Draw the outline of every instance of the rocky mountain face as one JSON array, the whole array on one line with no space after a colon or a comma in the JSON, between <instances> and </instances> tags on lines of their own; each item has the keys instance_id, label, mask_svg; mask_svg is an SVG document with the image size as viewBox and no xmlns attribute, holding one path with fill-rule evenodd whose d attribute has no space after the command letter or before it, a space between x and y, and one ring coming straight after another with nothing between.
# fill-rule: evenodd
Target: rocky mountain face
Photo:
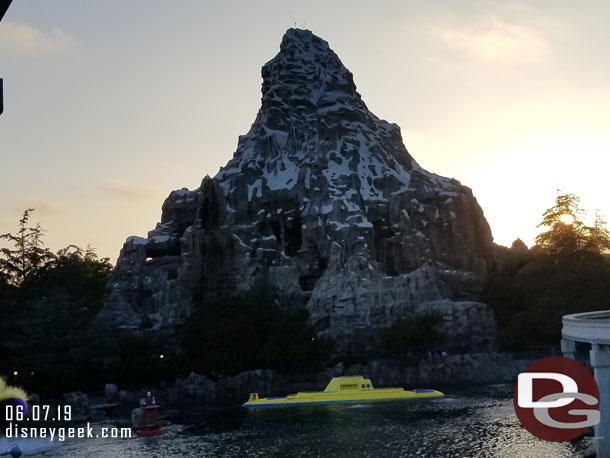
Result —
<instances>
[{"instance_id":1,"label":"rocky mountain face","mask_svg":"<svg viewBox=\"0 0 610 458\"><path fill-rule=\"evenodd\" d=\"M496 329L491 311L477 300L481 277L489 267L493 246L490 229L470 189L453 180L423 170L405 149L399 127L378 118L366 107L349 72L326 42L307 30L289 29L283 38L279 53L262 68L262 105L248 134L240 136L234 156L214 178L205 177L198 189L173 191L163 204L161 221L145 238L129 237L122 248L110 286L110 298L100 317L122 327L170 329L182 324L195 305L265 281L277 287L283 306L306 306L317 333L334 337L339 353L368 351L376 346L379 329L393 323L397 318L432 309L445 312L444 328L450 339L449 346L464 351L491 347Z\"/></svg>"}]
</instances>

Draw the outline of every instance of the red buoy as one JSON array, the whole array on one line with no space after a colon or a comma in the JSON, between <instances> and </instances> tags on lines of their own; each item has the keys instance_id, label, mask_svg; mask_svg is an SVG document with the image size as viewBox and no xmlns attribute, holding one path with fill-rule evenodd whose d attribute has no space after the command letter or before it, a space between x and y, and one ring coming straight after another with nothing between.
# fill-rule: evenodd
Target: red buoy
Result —
<instances>
[{"instance_id":1,"label":"red buoy","mask_svg":"<svg viewBox=\"0 0 610 458\"><path fill-rule=\"evenodd\" d=\"M142 429L137 431L137 435L143 437L151 437L161 435L165 433L166 432L165 428L159 426L155 429Z\"/></svg>"},{"instance_id":2,"label":"red buoy","mask_svg":"<svg viewBox=\"0 0 610 458\"><path fill-rule=\"evenodd\" d=\"M161 435L165 433L165 428L159 426L158 415L159 405L146 405L141 407L142 411L143 411L141 427L136 431L137 435L143 437L149 437Z\"/></svg>"}]
</instances>

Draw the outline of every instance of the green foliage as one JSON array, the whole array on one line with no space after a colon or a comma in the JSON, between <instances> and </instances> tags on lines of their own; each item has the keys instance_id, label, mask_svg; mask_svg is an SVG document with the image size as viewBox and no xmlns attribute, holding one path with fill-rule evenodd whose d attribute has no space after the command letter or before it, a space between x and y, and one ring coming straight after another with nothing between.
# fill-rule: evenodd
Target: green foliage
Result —
<instances>
[{"instance_id":1,"label":"green foliage","mask_svg":"<svg viewBox=\"0 0 610 458\"><path fill-rule=\"evenodd\" d=\"M90 325L106 300L106 285L112 269L107 257L99 260L92 248L84 249L71 245L54 253L43 247L42 238L44 231L39 225L31 226L29 222L32 210L28 208L21 217L17 234L5 234L1 237L15 246L0 250L0 306L3 318L0 322L0 354L4 355L0 362L0 373L10 374L19 369L19 382L32 391L50 393L99 388L100 380L112 380L125 386L137 387L144 379L148 384L173 379L178 374L192 370L236 373L243 370L264 367L290 371L311 369L329 358L333 344L330 340L316 337L307 322L308 312L303 309L280 310L274 290L262 287L212 303L202 305L187 321L182 354L166 352L162 360L159 356L163 342L156 342L152 335L141 332L125 332L117 336Z\"/></svg>"},{"instance_id":2,"label":"green foliage","mask_svg":"<svg viewBox=\"0 0 610 458\"><path fill-rule=\"evenodd\" d=\"M389 327L381 330L381 343L389 353L395 356L403 357L410 353L417 352L434 347L441 341L443 337L438 328L443 319L443 314L438 311L425 312L427 313L418 314L410 318L405 318L399 319Z\"/></svg>"},{"instance_id":3,"label":"green foliage","mask_svg":"<svg viewBox=\"0 0 610 458\"><path fill-rule=\"evenodd\" d=\"M596 211L596 214L593 226L589 226L585 227L586 235L587 240L584 247L586 251L594 253L606 254L610 252L610 232L606 227L606 222L599 211Z\"/></svg>"},{"instance_id":4,"label":"green foliage","mask_svg":"<svg viewBox=\"0 0 610 458\"><path fill-rule=\"evenodd\" d=\"M599 213L592 227L585 226L580 219L583 213L579 206L579 198L571 194L558 196L553 207L545 211L541 225L549 228L536 238L537 245L531 250L526 250L517 242L510 248L497 247L497 269L486 278L481 299L494 309L500 330L500 345L503 350L526 350L543 348L558 344L561 338L562 316L571 313L610 309L610 262L605 255L610 247L610 236ZM562 215L571 215L571 224L566 220L562 222Z\"/></svg>"},{"instance_id":5,"label":"green foliage","mask_svg":"<svg viewBox=\"0 0 610 458\"><path fill-rule=\"evenodd\" d=\"M493 308L496 313L501 333L501 345L504 350L524 350L558 344L561 337L561 317L566 314L589 311L610 309L610 263L605 258L590 254L576 260L567 258L561 259L542 253L531 255L527 263L516 272L501 271L491 275L484 286L482 300Z\"/></svg>"},{"instance_id":6,"label":"green foliage","mask_svg":"<svg viewBox=\"0 0 610 458\"><path fill-rule=\"evenodd\" d=\"M554 255L571 255L582 249L585 243L584 225L580 219L582 215L582 211L579 207L580 199L573 194L557 195L555 205L544 212L542 221L537 227L547 227L547 230L539 234L536 238L536 244L550 253ZM566 223L561 219L567 216L572 218L572 223Z\"/></svg>"},{"instance_id":7,"label":"green foliage","mask_svg":"<svg viewBox=\"0 0 610 458\"><path fill-rule=\"evenodd\" d=\"M70 297L73 302L81 303L83 307L91 309L95 312L99 311L105 299L105 284L109 277L112 270L112 266L107 258L98 259L94 250L90 247L84 250L74 245L71 245L63 249L59 250L55 256L31 274L26 286L30 295L64 294Z\"/></svg>"},{"instance_id":8,"label":"green foliage","mask_svg":"<svg viewBox=\"0 0 610 458\"><path fill-rule=\"evenodd\" d=\"M0 235L0 239L4 239L13 244L14 249L6 248L0 249L0 271L8 282L16 285L20 285L25 282L28 278L42 266L54 257L52 252L45 248L42 239L44 232L39 223L33 227L29 223L30 215L34 210L30 208L24 211L18 225L18 230L16 234L8 233Z\"/></svg>"},{"instance_id":9,"label":"green foliage","mask_svg":"<svg viewBox=\"0 0 610 458\"><path fill-rule=\"evenodd\" d=\"M11 373L18 368L22 383L29 383L28 388L46 386L47 390L71 385L71 380L91 379L93 373L88 365L89 350L96 342L89 325L105 301L105 286L112 268L107 258L98 259L92 248L82 249L72 245L55 253L44 248L42 242L43 229L38 225L31 227L28 222L32 209L27 209L21 219L17 234L4 234L2 238L14 243L15 249L3 248L0 252L0 308L3 318L0 322L0 353L3 357L0 361L0 373ZM63 373L56 372L62 367Z\"/></svg>"},{"instance_id":10,"label":"green foliage","mask_svg":"<svg viewBox=\"0 0 610 458\"><path fill-rule=\"evenodd\" d=\"M326 339L316 337L311 327L307 325L308 312L300 307L283 311L279 307L275 293L271 288L258 287L249 291L201 305L187 320L183 343L185 356L196 370L208 373L212 371L228 373L235 373L244 370L264 367L285 370L302 370L312 368L328 358L332 348L332 342Z\"/></svg>"},{"instance_id":11,"label":"green foliage","mask_svg":"<svg viewBox=\"0 0 610 458\"><path fill-rule=\"evenodd\" d=\"M115 341L116 345L105 349L107 354L113 356L109 365L109 376L121 385L136 388L141 388L142 383L155 384L160 382L171 381L176 378L176 374L185 370L190 372L191 368L183 368L175 363L180 362L175 357L162 350L163 346L155 339L153 334L141 332L125 331L119 335ZM159 358L162 353L165 359Z\"/></svg>"},{"instance_id":12,"label":"green foliage","mask_svg":"<svg viewBox=\"0 0 610 458\"><path fill-rule=\"evenodd\" d=\"M6 304L10 297L14 296L14 287L11 283L9 276L3 272L0 271L0 308L4 304Z\"/></svg>"},{"instance_id":13,"label":"green foliage","mask_svg":"<svg viewBox=\"0 0 610 458\"><path fill-rule=\"evenodd\" d=\"M146 362L152 358L154 349L154 342L150 337L144 334L139 334L131 332L124 332L118 339L117 345L118 347L118 354L122 363L125 365L131 365Z\"/></svg>"},{"instance_id":14,"label":"green foliage","mask_svg":"<svg viewBox=\"0 0 610 458\"><path fill-rule=\"evenodd\" d=\"M537 226L548 228L536 237L536 244L543 251L553 256L572 257L586 252L599 254L606 253L610 250L610 233L605 227L606 223L600 214L596 214L594 226L586 226L581 219L584 213L579 206L581 200L573 194L557 195L555 205L544 212L542 222Z\"/></svg>"}]
</instances>

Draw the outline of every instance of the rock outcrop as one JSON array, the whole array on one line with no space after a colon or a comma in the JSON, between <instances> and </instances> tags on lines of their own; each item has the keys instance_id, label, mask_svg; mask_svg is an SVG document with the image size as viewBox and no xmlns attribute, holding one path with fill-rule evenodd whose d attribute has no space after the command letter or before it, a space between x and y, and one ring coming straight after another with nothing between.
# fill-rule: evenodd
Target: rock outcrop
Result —
<instances>
[{"instance_id":1,"label":"rock outcrop","mask_svg":"<svg viewBox=\"0 0 610 458\"><path fill-rule=\"evenodd\" d=\"M342 362L315 373L302 373L291 376L272 370L251 370L242 372L233 376L227 376L212 380L205 376L192 372L185 380L179 379L167 388L153 391L156 397L162 405L199 402L207 404L243 403L251 392L257 392L262 396L271 396L284 395L301 391L322 391L333 377L361 375L371 379L376 388L397 386L408 388L431 384L514 383L517 377L533 360L514 359L510 353L490 353L458 354L444 356L433 354L407 365L404 361L388 360L371 360L366 365L357 364L346 367ZM128 396L135 403L138 398L138 392L133 392Z\"/></svg>"},{"instance_id":2,"label":"rock outcrop","mask_svg":"<svg viewBox=\"0 0 610 458\"><path fill-rule=\"evenodd\" d=\"M110 298L100 317L123 327L170 329L183 323L195 304L253 286L262 280L278 287L283 306L307 306L316 332L336 338L338 352L366 351L374 348L379 328L390 325L397 318L432 308L446 311L446 327L456 347L472 351L490 347L494 338L494 320L486 306L477 302L481 279L491 260L493 245L490 229L470 189L453 180L423 170L405 149L399 127L380 119L370 112L356 89L353 78L327 43L307 30L289 29L282 40L279 53L262 68L262 105L248 134L240 137L235 155L214 178L205 177L198 189L173 191L163 205L161 221L146 238L129 237L122 248L110 285Z\"/></svg>"}]
</instances>

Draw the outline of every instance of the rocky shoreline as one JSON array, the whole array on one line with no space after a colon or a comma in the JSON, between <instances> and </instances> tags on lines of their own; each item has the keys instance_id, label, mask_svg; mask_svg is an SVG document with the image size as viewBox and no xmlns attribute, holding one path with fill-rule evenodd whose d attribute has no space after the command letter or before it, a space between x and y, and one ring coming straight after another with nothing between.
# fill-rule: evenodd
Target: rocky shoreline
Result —
<instances>
[{"instance_id":1,"label":"rocky shoreline","mask_svg":"<svg viewBox=\"0 0 610 458\"><path fill-rule=\"evenodd\" d=\"M211 406L233 405L245 402L250 392L257 392L262 396L286 394L301 391L323 390L330 378L345 375L363 375L372 380L376 387L395 386L409 388L431 386L442 386L459 383L514 383L518 374L534 360L524 359L510 353L491 352L449 355L433 354L411 364L407 364L389 360L375 360L365 364L356 364L347 366L342 362L316 373L293 375L282 374L275 370L263 369L245 371L233 376L222 376L214 380L203 375L192 372L184 379L178 378L171 386L143 387L139 390L119 390L117 386L112 384L106 384L105 397L106 403L115 403L119 406L138 406L143 392L150 390L161 405L176 407L196 404ZM88 418L100 418L104 416L88 398L86 394L77 392L64 394L65 402L73 405L74 410L81 416Z\"/></svg>"}]
</instances>

